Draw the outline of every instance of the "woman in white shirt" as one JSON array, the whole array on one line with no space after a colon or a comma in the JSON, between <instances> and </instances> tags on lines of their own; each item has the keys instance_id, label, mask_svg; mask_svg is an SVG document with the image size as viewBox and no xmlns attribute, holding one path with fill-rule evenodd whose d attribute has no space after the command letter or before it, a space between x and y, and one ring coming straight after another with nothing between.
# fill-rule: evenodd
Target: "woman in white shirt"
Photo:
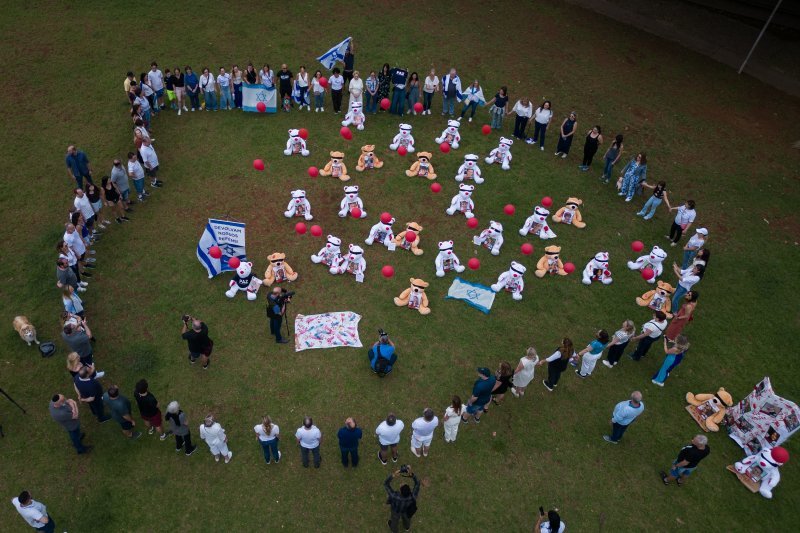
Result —
<instances>
[{"instance_id":1,"label":"woman in white shirt","mask_svg":"<svg viewBox=\"0 0 800 533\"><path fill-rule=\"evenodd\" d=\"M211 452L215 457L215 461L219 462L220 457L224 457L226 464L230 462L233 454L228 448L227 443L227 437L224 428L216 421L212 415L208 415L199 428L201 439L207 443Z\"/></svg>"},{"instance_id":2,"label":"woman in white shirt","mask_svg":"<svg viewBox=\"0 0 800 533\"><path fill-rule=\"evenodd\" d=\"M359 103L363 103L363 92L364 86L363 81L360 77L359 71L354 70L348 88L350 96L348 109L352 108L353 104L357 102Z\"/></svg>"},{"instance_id":3,"label":"woman in white shirt","mask_svg":"<svg viewBox=\"0 0 800 533\"><path fill-rule=\"evenodd\" d=\"M231 76L226 72L224 68L219 68L219 74L216 79L219 86L220 99L219 102L219 108L222 109L231 110L232 105L231 88Z\"/></svg>"},{"instance_id":4,"label":"woman in white shirt","mask_svg":"<svg viewBox=\"0 0 800 533\"><path fill-rule=\"evenodd\" d=\"M281 453L278 449L279 435L279 428L277 424L274 424L269 416L264 416L261 424L254 426L254 430L257 440L261 446L266 463L271 464L273 457L276 464L279 462L281 457Z\"/></svg>"},{"instance_id":5,"label":"woman in white shirt","mask_svg":"<svg viewBox=\"0 0 800 533\"><path fill-rule=\"evenodd\" d=\"M669 235L664 236L672 241L671 246L675 247L685 231L690 228L696 217L695 204L695 200L688 200L686 203L680 206L670 208L670 211L677 211L676 215L672 224Z\"/></svg>"},{"instance_id":6,"label":"woman in white shirt","mask_svg":"<svg viewBox=\"0 0 800 533\"><path fill-rule=\"evenodd\" d=\"M694 285L702 279L705 270L704 266L698 264L682 270L676 263L673 263L673 270L678 279L678 285L673 296L671 313L675 314L679 311L684 295L691 290Z\"/></svg>"},{"instance_id":7,"label":"woman in white shirt","mask_svg":"<svg viewBox=\"0 0 800 533\"><path fill-rule=\"evenodd\" d=\"M208 68L204 66L199 83L201 93L204 95L205 110L217 110L216 88L216 84L214 75L210 73Z\"/></svg>"},{"instance_id":8,"label":"woman in white shirt","mask_svg":"<svg viewBox=\"0 0 800 533\"><path fill-rule=\"evenodd\" d=\"M325 87L323 87L319 81L322 75L321 71L317 70L314 75L311 82L312 90L313 95L315 104L315 112L324 112L324 99Z\"/></svg>"},{"instance_id":9,"label":"woman in white shirt","mask_svg":"<svg viewBox=\"0 0 800 533\"><path fill-rule=\"evenodd\" d=\"M534 132L533 137L527 140L527 144L535 144L539 141L540 150L544 151L545 133L553 115L551 108L551 102L547 99L534 111Z\"/></svg>"},{"instance_id":10,"label":"woman in white shirt","mask_svg":"<svg viewBox=\"0 0 800 533\"><path fill-rule=\"evenodd\" d=\"M301 66L296 77L296 81L299 92L299 111L305 106L309 113L311 110L308 96L309 86L309 76L305 66Z\"/></svg>"},{"instance_id":11,"label":"woman in white shirt","mask_svg":"<svg viewBox=\"0 0 800 533\"><path fill-rule=\"evenodd\" d=\"M699 251L704 245L707 239L708 231L706 228L698 228L693 236L689 240L682 250L684 250L681 268L684 269L688 268Z\"/></svg>"},{"instance_id":12,"label":"woman in white shirt","mask_svg":"<svg viewBox=\"0 0 800 533\"><path fill-rule=\"evenodd\" d=\"M528 123L533 113L533 108L532 104L528 98L522 98L517 101L511 110L506 113L510 115L513 113L517 115L516 118L513 136L521 140L526 138L526 130L528 126Z\"/></svg>"},{"instance_id":13,"label":"woman in white shirt","mask_svg":"<svg viewBox=\"0 0 800 533\"><path fill-rule=\"evenodd\" d=\"M423 88L423 110L422 115L426 114L431 115L430 110L433 96L435 92L439 91L440 87L440 81L434 70L436 69L431 69L429 75L425 78Z\"/></svg>"},{"instance_id":14,"label":"woman in white shirt","mask_svg":"<svg viewBox=\"0 0 800 533\"><path fill-rule=\"evenodd\" d=\"M275 84L275 80L274 73L267 63L258 73L258 83L265 85L268 88L274 88Z\"/></svg>"},{"instance_id":15,"label":"woman in white shirt","mask_svg":"<svg viewBox=\"0 0 800 533\"><path fill-rule=\"evenodd\" d=\"M463 94L464 96L463 104L464 104L459 120L460 120L464 117L468 110L472 110L469 118L469 122L472 122L477 107L485 105L485 98L479 83L476 79L472 85L465 90Z\"/></svg>"},{"instance_id":16,"label":"woman in white shirt","mask_svg":"<svg viewBox=\"0 0 800 533\"><path fill-rule=\"evenodd\" d=\"M565 523L561 520L557 510L549 510L545 516L542 509L534 527L534 533L563 533L565 530Z\"/></svg>"},{"instance_id":17,"label":"woman in white shirt","mask_svg":"<svg viewBox=\"0 0 800 533\"><path fill-rule=\"evenodd\" d=\"M525 356L521 358L514 372L512 380L513 387L511 390L513 396L517 398L524 396L525 390L528 385L534 378L535 367L539 360L537 352L534 347L529 347L526 352Z\"/></svg>"}]
</instances>

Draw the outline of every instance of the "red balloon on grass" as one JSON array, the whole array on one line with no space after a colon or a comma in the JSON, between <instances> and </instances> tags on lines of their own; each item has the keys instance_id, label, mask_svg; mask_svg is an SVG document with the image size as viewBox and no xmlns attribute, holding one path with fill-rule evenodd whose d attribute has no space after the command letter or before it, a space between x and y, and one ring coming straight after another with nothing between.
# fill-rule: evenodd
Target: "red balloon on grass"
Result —
<instances>
[{"instance_id":1,"label":"red balloon on grass","mask_svg":"<svg viewBox=\"0 0 800 533\"><path fill-rule=\"evenodd\" d=\"M350 215L354 218L360 218L362 214L362 213L361 209L357 207L353 207L350 211Z\"/></svg>"},{"instance_id":2,"label":"red balloon on grass","mask_svg":"<svg viewBox=\"0 0 800 533\"><path fill-rule=\"evenodd\" d=\"M481 130L483 135L489 135L491 132L491 127L488 125L483 125Z\"/></svg>"},{"instance_id":3,"label":"red balloon on grass","mask_svg":"<svg viewBox=\"0 0 800 533\"><path fill-rule=\"evenodd\" d=\"M643 242L636 240L638 241L633 241L631 244L631 249L635 252L640 252L644 249L644 245Z\"/></svg>"},{"instance_id":4,"label":"red balloon on grass","mask_svg":"<svg viewBox=\"0 0 800 533\"><path fill-rule=\"evenodd\" d=\"M298 235L302 235L306 233L307 229L307 228L306 224L302 222L298 222L295 226L295 231Z\"/></svg>"},{"instance_id":5,"label":"red balloon on grass","mask_svg":"<svg viewBox=\"0 0 800 533\"><path fill-rule=\"evenodd\" d=\"M413 105L413 108L416 113L421 113L423 110L423 105L419 102L418 102Z\"/></svg>"},{"instance_id":6,"label":"red balloon on grass","mask_svg":"<svg viewBox=\"0 0 800 533\"><path fill-rule=\"evenodd\" d=\"M652 279L655 275L655 271L651 268L645 268L641 270L641 275L644 280L648 281Z\"/></svg>"},{"instance_id":7,"label":"red balloon on grass","mask_svg":"<svg viewBox=\"0 0 800 533\"><path fill-rule=\"evenodd\" d=\"M308 175L313 178L317 177L319 174L319 170L316 166L312 166L308 168Z\"/></svg>"},{"instance_id":8,"label":"red balloon on grass","mask_svg":"<svg viewBox=\"0 0 800 533\"><path fill-rule=\"evenodd\" d=\"M505 214L509 215L513 215L515 212L515 206L511 204L508 204L504 206L504 210Z\"/></svg>"},{"instance_id":9,"label":"red balloon on grass","mask_svg":"<svg viewBox=\"0 0 800 533\"><path fill-rule=\"evenodd\" d=\"M256 105L257 111L263 113L266 111L266 104L263 102L258 102Z\"/></svg>"},{"instance_id":10,"label":"red balloon on grass","mask_svg":"<svg viewBox=\"0 0 800 533\"><path fill-rule=\"evenodd\" d=\"M411 231L407 231L404 237L406 242L407 242L411 243L415 241L417 236L415 232Z\"/></svg>"},{"instance_id":11,"label":"red balloon on grass","mask_svg":"<svg viewBox=\"0 0 800 533\"><path fill-rule=\"evenodd\" d=\"M570 262L566 262L563 267L565 272L569 273L570 274L575 271L575 265Z\"/></svg>"},{"instance_id":12,"label":"red balloon on grass","mask_svg":"<svg viewBox=\"0 0 800 533\"><path fill-rule=\"evenodd\" d=\"M476 270L481 267L480 266L480 261L476 258L473 257L468 260L467 265L471 270Z\"/></svg>"},{"instance_id":13,"label":"red balloon on grass","mask_svg":"<svg viewBox=\"0 0 800 533\"><path fill-rule=\"evenodd\" d=\"M433 183L432 183L430 187L431 191L435 193L439 193L442 189L442 188L441 184L435 182Z\"/></svg>"},{"instance_id":14,"label":"red balloon on grass","mask_svg":"<svg viewBox=\"0 0 800 533\"><path fill-rule=\"evenodd\" d=\"M304 140L307 140L309 136L309 133L307 129L303 128L301 128L298 133L300 137Z\"/></svg>"},{"instance_id":15,"label":"red balloon on grass","mask_svg":"<svg viewBox=\"0 0 800 533\"><path fill-rule=\"evenodd\" d=\"M469 218L466 223L469 228L473 228L473 229L477 227L479 223L477 218L473 217L474 218Z\"/></svg>"},{"instance_id":16,"label":"red balloon on grass","mask_svg":"<svg viewBox=\"0 0 800 533\"><path fill-rule=\"evenodd\" d=\"M390 100L388 98L384 98L380 101L380 105L381 109L386 110L390 109L391 104Z\"/></svg>"},{"instance_id":17,"label":"red balloon on grass","mask_svg":"<svg viewBox=\"0 0 800 533\"><path fill-rule=\"evenodd\" d=\"M392 217L390 213L386 212L384 212L380 215L380 219L382 223L387 224L391 221Z\"/></svg>"},{"instance_id":18,"label":"red balloon on grass","mask_svg":"<svg viewBox=\"0 0 800 533\"><path fill-rule=\"evenodd\" d=\"M318 83L324 88L327 88L328 84L328 80L326 77L322 76L318 79Z\"/></svg>"},{"instance_id":19,"label":"red balloon on grass","mask_svg":"<svg viewBox=\"0 0 800 533\"><path fill-rule=\"evenodd\" d=\"M451 149L451 148L450 144L446 142L442 142L439 147L441 152L446 154L447 152L448 154Z\"/></svg>"},{"instance_id":20,"label":"red balloon on grass","mask_svg":"<svg viewBox=\"0 0 800 533\"><path fill-rule=\"evenodd\" d=\"M265 165L263 160L261 159L257 159L253 161L253 168L259 171L263 171L265 169Z\"/></svg>"},{"instance_id":21,"label":"red balloon on grass","mask_svg":"<svg viewBox=\"0 0 800 533\"><path fill-rule=\"evenodd\" d=\"M533 253L534 249L533 245L529 243L525 243L521 245L521 252L525 255L529 255Z\"/></svg>"},{"instance_id":22,"label":"red balloon on grass","mask_svg":"<svg viewBox=\"0 0 800 533\"><path fill-rule=\"evenodd\" d=\"M384 265L381 270L381 274L386 278L392 278L395 272L393 267L389 265Z\"/></svg>"},{"instance_id":23,"label":"red balloon on grass","mask_svg":"<svg viewBox=\"0 0 800 533\"><path fill-rule=\"evenodd\" d=\"M397 148L397 151L398 155L403 156L407 155L408 151L406 147L405 146L401 146Z\"/></svg>"},{"instance_id":24,"label":"red balloon on grass","mask_svg":"<svg viewBox=\"0 0 800 533\"><path fill-rule=\"evenodd\" d=\"M208 253L212 258L219 259L222 257L222 251L220 247L216 246L213 246L208 249Z\"/></svg>"},{"instance_id":25,"label":"red balloon on grass","mask_svg":"<svg viewBox=\"0 0 800 533\"><path fill-rule=\"evenodd\" d=\"M543 207L548 208L552 206L553 202L552 198L548 196L546 196L542 198L541 203Z\"/></svg>"},{"instance_id":26,"label":"red balloon on grass","mask_svg":"<svg viewBox=\"0 0 800 533\"><path fill-rule=\"evenodd\" d=\"M237 269L240 266L241 262L238 257L230 257L228 261L228 266L233 269Z\"/></svg>"},{"instance_id":27,"label":"red balloon on grass","mask_svg":"<svg viewBox=\"0 0 800 533\"><path fill-rule=\"evenodd\" d=\"M344 126L340 128L340 134L343 138L347 140L351 140L353 137L353 133L348 127Z\"/></svg>"},{"instance_id":28,"label":"red balloon on grass","mask_svg":"<svg viewBox=\"0 0 800 533\"><path fill-rule=\"evenodd\" d=\"M310 227L310 232L312 236L319 237L321 236L323 232L322 228L318 225L314 225Z\"/></svg>"}]
</instances>

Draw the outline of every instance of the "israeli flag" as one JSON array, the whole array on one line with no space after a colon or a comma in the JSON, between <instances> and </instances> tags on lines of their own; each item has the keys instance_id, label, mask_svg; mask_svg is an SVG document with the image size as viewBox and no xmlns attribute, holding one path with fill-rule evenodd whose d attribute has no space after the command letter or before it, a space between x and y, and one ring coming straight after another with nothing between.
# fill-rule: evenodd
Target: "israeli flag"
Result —
<instances>
[{"instance_id":1,"label":"israeli flag","mask_svg":"<svg viewBox=\"0 0 800 533\"><path fill-rule=\"evenodd\" d=\"M249 112L258 112L258 103L262 101L265 105L265 113L277 113L277 97L275 87L267 87L262 84L249 84L245 82L242 85L242 91L243 101L242 110Z\"/></svg>"},{"instance_id":2,"label":"israeli flag","mask_svg":"<svg viewBox=\"0 0 800 533\"><path fill-rule=\"evenodd\" d=\"M495 299L495 293L490 287L479 284L466 281L456 277L449 289L447 294L446 299L456 299L464 301L464 302L488 315Z\"/></svg>"},{"instance_id":3,"label":"israeli flag","mask_svg":"<svg viewBox=\"0 0 800 533\"><path fill-rule=\"evenodd\" d=\"M317 58L328 71L332 69L336 62L343 61L346 50L349 48L349 44L353 37L347 37L346 39L334 46L321 56Z\"/></svg>"},{"instance_id":4,"label":"israeli flag","mask_svg":"<svg viewBox=\"0 0 800 533\"><path fill-rule=\"evenodd\" d=\"M209 219L205 229L199 241L196 252L198 259L208 272L208 277L211 278L223 272L236 270L228 265L228 260L233 257L237 257L241 261L246 261L245 238L245 223ZM209 255L209 249L214 246L218 246L222 251L222 257L214 258Z\"/></svg>"}]
</instances>

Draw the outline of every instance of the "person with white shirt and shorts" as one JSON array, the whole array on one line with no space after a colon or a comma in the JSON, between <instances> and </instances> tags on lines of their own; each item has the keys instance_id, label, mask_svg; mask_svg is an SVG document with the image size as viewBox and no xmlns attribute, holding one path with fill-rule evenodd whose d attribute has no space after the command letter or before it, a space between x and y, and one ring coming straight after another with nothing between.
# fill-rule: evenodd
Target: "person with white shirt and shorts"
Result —
<instances>
[{"instance_id":1,"label":"person with white shirt and shorts","mask_svg":"<svg viewBox=\"0 0 800 533\"><path fill-rule=\"evenodd\" d=\"M400 440L400 435L404 428L404 423L396 417L395 413L389 413L385 421L381 422L376 429L375 433L378 438L380 446L378 457L383 465L387 464L387 452L391 447L392 461L396 463L398 459L398 453L397 446Z\"/></svg>"},{"instance_id":2,"label":"person with white shirt and shorts","mask_svg":"<svg viewBox=\"0 0 800 533\"><path fill-rule=\"evenodd\" d=\"M157 179L159 167L159 163L157 155L150 139L145 139L140 152L144 163L143 164L147 174L151 177L151 187L160 188L163 184L163 182Z\"/></svg>"},{"instance_id":3,"label":"person with white shirt and shorts","mask_svg":"<svg viewBox=\"0 0 800 533\"><path fill-rule=\"evenodd\" d=\"M213 416L209 414L199 428L201 439L207 443L211 452L215 457L215 461L219 463L220 457L224 457L226 464L230 462L233 454L228 448L227 443L227 437L224 428L215 420Z\"/></svg>"},{"instance_id":4,"label":"person with white shirt and shorts","mask_svg":"<svg viewBox=\"0 0 800 533\"><path fill-rule=\"evenodd\" d=\"M429 452L430 445L433 439L433 435L434 431L439 424L439 419L435 416L434 411L430 408L426 408L423 413L423 416L418 418L412 423L411 450L414 455L419 458L421 455L427 457Z\"/></svg>"},{"instance_id":5,"label":"person with white shirt and shorts","mask_svg":"<svg viewBox=\"0 0 800 533\"><path fill-rule=\"evenodd\" d=\"M156 62L151 62L151 69L147 74L147 80L149 85L155 93L156 106L154 106L154 111L157 112L161 109L165 108L164 100L163 98L165 93L164 78L162 71L158 69L158 66Z\"/></svg>"}]
</instances>

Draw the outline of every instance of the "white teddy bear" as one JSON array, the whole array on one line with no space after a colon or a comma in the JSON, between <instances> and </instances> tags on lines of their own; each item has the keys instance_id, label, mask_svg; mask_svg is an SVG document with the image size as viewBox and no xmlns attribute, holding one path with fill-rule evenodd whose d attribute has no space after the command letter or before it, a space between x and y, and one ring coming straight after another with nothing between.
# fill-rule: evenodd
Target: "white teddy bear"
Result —
<instances>
[{"instance_id":1,"label":"white teddy bear","mask_svg":"<svg viewBox=\"0 0 800 533\"><path fill-rule=\"evenodd\" d=\"M510 269L500 275L496 283L491 285L491 289L495 292L503 290L511 293L513 299L518 301L522 299L522 293L524 289L524 285L523 274L527 271L526 267L512 260Z\"/></svg>"},{"instance_id":2,"label":"white teddy bear","mask_svg":"<svg viewBox=\"0 0 800 533\"><path fill-rule=\"evenodd\" d=\"M355 125L359 131L364 130L366 117L362 111L362 103L358 102L353 102L349 110L341 124L345 126Z\"/></svg>"},{"instance_id":3,"label":"white teddy bear","mask_svg":"<svg viewBox=\"0 0 800 533\"><path fill-rule=\"evenodd\" d=\"M547 218L550 213L548 209L540 206L536 206L532 215L527 218L523 226L519 231L520 235L525 236L529 234L535 234L541 239L545 240L555 238L556 235L549 226L547 222Z\"/></svg>"},{"instance_id":4,"label":"white teddy bear","mask_svg":"<svg viewBox=\"0 0 800 533\"><path fill-rule=\"evenodd\" d=\"M366 245L371 245L375 242L383 244L393 252L396 246L394 242L394 235L392 230L392 226L395 222L395 218L392 218L386 223L380 220L371 228L368 236L365 241Z\"/></svg>"},{"instance_id":5,"label":"white teddy bear","mask_svg":"<svg viewBox=\"0 0 800 533\"><path fill-rule=\"evenodd\" d=\"M363 282L363 278L366 267L366 262L363 256L363 250L359 245L349 244L349 253L345 256L343 261L337 265L332 265L330 269L330 274L339 274L348 273L353 274L358 282Z\"/></svg>"},{"instance_id":6,"label":"white teddy bear","mask_svg":"<svg viewBox=\"0 0 800 533\"><path fill-rule=\"evenodd\" d=\"M611 273L608 269L609 256L608 252L598 252L587 264L583 272L582 283L589 286L594 281L598 281L605 285L611 284L613 280L612 279Z\"/></svg>"},{"instance_id":7,"label":"white teddy bear","mask_svg":"<svg viewBox=\"0 0 800 533\"><path fill-rule=\"evenodd\" d=\"M411 134L412 126L408 124L399 124L399 133L394 137L392 143L388 146L392 150L396 150L400 146L404 146L410 154L415 151L414 144L414 139Z\"/></svg>"},{"instance_id":8,"label":"white teddy bear","mask_svg":"<svg viewBox=\"0 0 800 533\"><path fill-rule=\"evenodd\" d=\"M454 215L456 211L463 213L467 219L473 218L474 203L470 197L475 187L474 185L461 184L459 187L459 193L452 198L450 207L445 210L448 215Z\"/></svg>"},{"instance_id":9,"label":"white teddy bear","mask_svg":"<svg viewBox=\"0 0 800 533\"><path fill-rule=\"evenodd\" d=\"M252 273L253 262L241 262L236 269L234 277L229 284L229 289L225 294L230 298L234 298L239 291L246 291L248 301L254 301L257 297L257 292L263 281Z\"/></svg>"},{"instance_id":10,"label":"white teddy bear","mask_svg":"<svg viewBox=\"0 0 800 533\"><path fill-rule=\"evenodd\" d=\"M771 499L773 495L772 490L777 486L780 481L780 475L779 468L789 460L789 453L782 447L779 446L771 449L763 449L757 454L749 456L741 461L734 464L735 470L740 474L745 474L752 468L756 467L761 469L759 492L764 498Z\"/></svg>"},{"instance_id":11,"label":"white teddy bear","mask_svg":"<svg viewBox=\"0 0 800 533\"><path fill-rule=\"evenodd\" d=\"M358 208L361 210L361 214L360 218L365 218L367 214L363 207L363 202L358 193L359 188L357 185L345 186L344 191L345 195L340 204L339 218L348 216L353 208Z\"/></svg>"},{"instance_id":12,"label":"white teddy bear","mask_svg":"<svg viewBox=\"0 0 800 533\"><path fill-rule=\"evenodd\" d=\"M458 149L461 138L459 132L460 121L454 120L448 120L448 125L442 132L440 136L435 139L435 142L440 144L446 142L454 149Z\"/></svg>"},{"instance_id":13,"label":"white teddy bear","mask_svg":"<svg viewBox=\"0 0 800 533\"><path fill-rule=\"evenodd\" d=\"M464 156L464 161L458 169L455 179L458 182L462 182L465 180L473 179L476 184L481 184L485 181L481 176L481 172L478 164L479 156L474 154L468 154Z\"/></svg>"},{"instance_id":14,"label":"white teddy bear","mask_svg":"<svg viewBox=\"0 0 800 533\"><path fill-rule=\"evenodd\" d=\"M499 255L504 239L502 234L503 230L503 227L501 223L494 221L490 221L489 228L483 230L479 236L473 236L473 243L478 246L483 246L489 250L495 256Z\"/></svg>"},{"instance_id":15,"label":"white teddy bear","mask_svg":"<svg viewBox=\"0 0 800 533\"><path fill-rule=\"evenodd\" d=\"M651 268L655 274L651 279L647 280L650 283L655 283L657 278L663 273L663 262L667 257L667 252L657 246L654 246L648 255L641 256L636 259L636 261L628 261L627 265L632 270L636 270L640 271L646 268Z\"/></svg>"},{"instance_id":16,"label":"white teddy bear","mask_svg":"<svg viewBox=\"0 0 800 533\"><path fill-rule=\"evenodd\" d=\"M489 164L500 163L503 170L509 170L512 157L510 150L511 145L513 144L513 140L501 136L498 147L494 149L490 152L489 156L485 158L485 162Z\"/></svg>"},{"instance_id":17,"label":"white teddy bear","mask_svg":"<svg viewBox=\"0 0 800 533\"><path fill-rule=\"evenodd\" d=\"M436 277L443 277L447 271L455 271L459 273L463 272L465 268L460 262L458 258L453 251L454 242L452 240L448 241L443 241L438 243L439 253L435 259Z\"/></svg>"},{"instance_id":18,"label":"white teddy bear","mask_svg":"<svg viewBox=\"0 0 800 533\"><path fill-rule=\"evenodd\" d=\"M307 149L305 140L300 135L300 129L288 129L289 137L286 144L286 148L283 153L288 156L299 154L305 157L311 153Z\"/></svg>"},{"instance_id":19,"label":"white teddy bear","mask_svg":"<svg viewBox=\"0 0 800 533\"><path fill-rule=\"evenodd\" d=\"M344 260L340 249L341 243L341 239L332 235L328 235L326 244L315 255L311 255L311 261L316 264L322 263L329 267L340 264Z\"/></svg>"},{"instance_id":20,"label":"white teddy bear","mask_svg":"<svg viewBox=\"0 0 800 533\"><path fill-rule=\"evenodd\" d=\"M291 199L284 214L285 217L289 218L297 216L298 217L303 217L308 221L313 220L310 203L306 198L306 194L304 190L295 190L291 192Z\"/></svg>"}]
</instances>

